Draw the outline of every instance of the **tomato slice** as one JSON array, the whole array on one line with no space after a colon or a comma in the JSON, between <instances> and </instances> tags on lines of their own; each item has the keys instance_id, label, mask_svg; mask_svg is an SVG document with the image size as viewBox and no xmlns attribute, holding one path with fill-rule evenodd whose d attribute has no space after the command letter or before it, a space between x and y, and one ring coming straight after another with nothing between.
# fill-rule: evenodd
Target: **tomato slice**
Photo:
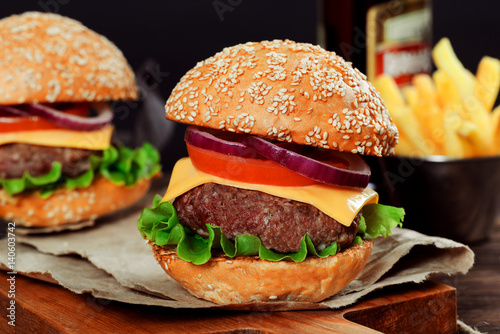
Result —
<instances>
[{"instance_id":1,"label":"tomato slice","mask_svg":"<svg viewBox=\"0 0 500 334\"><path fill-rule=\"evenodd\" d=\"M195 168L205 173L231 180L248 183L267 185L296 187L312 185L319 183L311 179L296 173L289 169L267 159L259 159L245 158L237 156L224 154L187 144L188 153Z\"/></svg>"},{"instance_id":2,"label":"tomato slice","mask_svg":"<svg viewBox=\"0 0 500 334\"><path fill-rule=\"evenodd\" d=\"M20 117L22 116L13 116L0 113L0 133L12 132L27 131L40 130L60 129L62 128L40 117L36 116ZM77 116L81 116L83 117L88 116L90 109L90 105L87 103L80 103L72 104L66 103L68 104L58 104L52 105L55 109Z\"/></svg>"}]
</instances>

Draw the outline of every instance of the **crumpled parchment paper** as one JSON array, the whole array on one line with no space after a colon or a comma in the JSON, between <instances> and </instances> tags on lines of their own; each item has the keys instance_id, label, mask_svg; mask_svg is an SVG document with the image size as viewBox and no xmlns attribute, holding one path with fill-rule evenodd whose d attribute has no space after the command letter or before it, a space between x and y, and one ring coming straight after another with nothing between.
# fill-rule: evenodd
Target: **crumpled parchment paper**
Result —
<instances>
[{"instance_id":1,"label":"crumpled parchment paper","mask_svg":"<svg viewBox=\"0 0 500 334\"><path fill-rule=\"evenodd\" d=\"M136 223L142 209L151 204L154 191L131 208L100 220L94 226L79 230L46 235L16 235L16 265L15 269L18 273L59 284L76 293L91 293L94 297L134 304L152 305L176 308L223 308L249 310L285 310L339 308L355 303L358 299L377 289L388 286L411 282L421 282L436 275L448 275L465 274L473 265L474 255L470 248L462 244L443 238L427 236L414 231L402 228L395 229L391 238L376 238L369 262L360 275L338 294L318 303L288 302L273 301L253 304L221 306L197 298L191 295L167 275L156 262L150 247L145 243L137 229ZM7 240L0 241L0 266L7 271Z\"/></svg>"}]
</instances>

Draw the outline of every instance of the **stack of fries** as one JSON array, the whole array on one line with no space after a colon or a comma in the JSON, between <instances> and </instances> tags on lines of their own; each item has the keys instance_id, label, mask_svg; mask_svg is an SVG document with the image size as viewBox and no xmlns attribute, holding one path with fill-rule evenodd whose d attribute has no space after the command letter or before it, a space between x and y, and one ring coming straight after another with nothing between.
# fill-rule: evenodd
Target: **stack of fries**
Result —
<instances>
[{"instance_id":1,"label":"stack of fries","mask_svg":"<svg viewBox=\"0 0 500 334\"><path fill-rule=\"evenodd\" d=\"M500 106L494 107L500 85L500 60L485 55L479 63L476 75L465 69L457 57L448 38L442 38L432 51L433 59L437 69L432 75L422 74L413 77L412 84L399 89L392 77L383 75L376 78L373 83L382 96L390 113L400 132L399 144L396 148L396 155L413 156L444 155L458 158L500 155Z\"/></svg>"}]
</instances>

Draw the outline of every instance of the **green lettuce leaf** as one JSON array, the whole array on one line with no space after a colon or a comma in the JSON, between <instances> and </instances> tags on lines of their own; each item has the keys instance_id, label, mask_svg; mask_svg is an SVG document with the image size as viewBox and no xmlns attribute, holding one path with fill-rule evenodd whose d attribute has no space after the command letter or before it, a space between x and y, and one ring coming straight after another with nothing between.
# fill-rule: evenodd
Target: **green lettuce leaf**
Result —
<instances>
[{"instance_id":1,"label":"green lettuce leaf","mask_svg":"<svg viewBox=\"0 0 500 334\"><path fill-rule=\"evenodd\" d=\"M62 175L62 165L58 162L54 162L51 171L44 175L35 177L31 176L26 171L21 178L13 179L0 179L0 187L5 189L8 195L14 195L29 190L38 190L40 195L44 198L48 197L59 187L64 186L69 189L82 188L88 187L99 174L118 185L132 186L143 178L150 178L155 174L161 170L160 160L160 156L156 149L149 143L144 143L143 146L134 150L123 146L117 148L112 146L102 152L102 156L93 155L89 157L90 166L89 170L77 177L71 178Z\"/></svg>"},{"instance_id":2,"label":"green lettuce leaf","mask_svg":"<svg viewBox=\"0 0 500 334\"><path fill-rule=\"evenodd\" d=\"M161 196L157 195L154 200L152 208L145 208L142 212L137 224L138 229L144 239L146 238L160 246L168 246L176 249L178 256L183 260L197 264L204 264L212 257L212 249L221 249L225 255L230 257L243 256L258 256L262 259L272 261L290 260L301 263L307 256L326 257L340 252L340 247L335 243L320 251L315 248L310 238L307 234L303 236L301 247L297 253L278 253L264 247L259 237L248 235L240 235L236 237L234 242L230 240L224 235L219 227L207 224L209 238L204 238L182 225L179 220L175 209L170 202L161 202ZM390 233L390 229L400 225L404 214L404 210L377 204L370 204L363 211L363 216L366 210L367 217L360 220L360 231L354 240L353 244L361 244L363 239L374 238L380 235L387 237ZM389 222L383 222L384 219L389 219Z\"/></svg>"},{"instance_id":3,"label":"green lettuce leaf","mask_svg":"<svg viewBox=\"0 0 500 334\"><path fill-rule=\"evenodd\" d=\"M362 208L362 214L358 231L358 235L363 239L371 239L376 238L381 235L385 238L391 235L391 230L397 226L402 227L402 223L405 213L404 209L380 204L368 204Z\"/></svg>"},{"instance_id":4,"label":"green lettuce leaf","mask_svg":"<svg viewBox=\"0 0 500 334\"><path fill-rule=\"evenodd\" d=\"M31 176L28 172L25 172L21 178L11 179L0 179L0 186L5 189L8 195L11 195L19 193L23 191L38 188L42 189L41 197L47 197L53 192L53 188L48 185L55 185L59 180L61 175L62 169L62 165L58 162L54 162L51 170L47 174L35 177Z\"/></svg>"}]
</instances>

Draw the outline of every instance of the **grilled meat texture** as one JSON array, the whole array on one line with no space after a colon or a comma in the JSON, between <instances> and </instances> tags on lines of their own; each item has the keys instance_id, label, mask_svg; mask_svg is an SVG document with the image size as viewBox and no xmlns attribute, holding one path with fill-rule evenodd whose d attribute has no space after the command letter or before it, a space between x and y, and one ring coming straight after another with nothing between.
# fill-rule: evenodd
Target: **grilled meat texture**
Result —
<instances>
[{"instance_id":1,"label":"grilled meat texture","mask_svg":"<svg viewBox=\"0 0 500 334\"><path fill-rule=\"evenodd\" d=\"M247 234L259 237L265 247L281 253L296 252L300 249L303 236L307 233L318 250L324 249L336 241L341 247L346 247L351 244L358 230L360 215L359 213L350 226L346 227L313 206L308 204L274 196L258 191L243 189L211 183L207 183L199 186L180 196L173 202L181 223L202 236L208 237L207 224L219 226L226 237L234 241L235 237L242 234Z\"/></svg>"},{"instance_id":2,"label":"grilled meat texture","mask_svg":"<svg viewBox=\"0 0 500 334\"><path fill-rule=\"evenodd\" d=\"M62 173L69 177L76 177L87 171L90 167L89 157L94 154L101 154L101 151L97 151L62 147L53 147L25 144L16 143L14 144L8 144L0 146L0 178L9 179L22 177L26 171L32 176L40 176L46 174L52 169L52 165L55 160L62 164Z\"/></svg>"}]
</instances>

